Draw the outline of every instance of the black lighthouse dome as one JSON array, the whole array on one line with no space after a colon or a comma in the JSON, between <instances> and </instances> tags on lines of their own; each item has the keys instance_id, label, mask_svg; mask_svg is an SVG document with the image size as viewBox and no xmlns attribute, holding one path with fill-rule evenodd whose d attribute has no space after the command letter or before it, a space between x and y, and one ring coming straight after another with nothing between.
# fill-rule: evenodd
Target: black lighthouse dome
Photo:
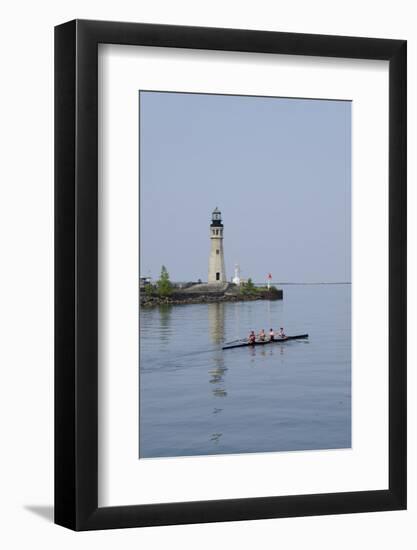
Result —
<instances>
[{"instance_id":1,"label":"black lighthouse dome","mask_svg":"<svg viewBox=\"0 0 417 550\"><path fill-rule=\"evenodd\" d=\"M221 216L221 211L220 211L217 206L214 211L212 213L212 221L211 226L219 227L223 227Z\"/></svg>"}]
</instances>

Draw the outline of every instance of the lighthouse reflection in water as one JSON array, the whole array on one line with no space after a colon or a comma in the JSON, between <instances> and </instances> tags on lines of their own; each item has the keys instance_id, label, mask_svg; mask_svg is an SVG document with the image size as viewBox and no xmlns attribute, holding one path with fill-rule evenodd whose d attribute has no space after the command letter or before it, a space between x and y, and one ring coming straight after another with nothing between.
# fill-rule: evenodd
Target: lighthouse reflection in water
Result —
<instances>
[{"instance_id":1,"label":"lighthouse reflection in water","mask_svg":"<svg viewBox=\"0 0 417 550\"><path fill-rule=\"evenodd\" d=\"M347 448L351 447L351 428L350 285L292 285L284 288L286 300L202 304L140 308L140 362L139 457L143 458ZM291 333L308 332L309 340L274 344L255 348L221 349L222 343L240 338L252 330L276 328L283 325ZM297 324L302 317L303 327Z\"/></svg>"}]
</instances>

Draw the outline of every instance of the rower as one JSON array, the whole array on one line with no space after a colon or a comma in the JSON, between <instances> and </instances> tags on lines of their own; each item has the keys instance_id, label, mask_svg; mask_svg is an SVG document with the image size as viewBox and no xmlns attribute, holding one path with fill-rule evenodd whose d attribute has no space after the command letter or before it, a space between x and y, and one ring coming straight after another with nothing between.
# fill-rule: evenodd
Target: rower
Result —
<instances>
[{"instance_id":1,"label":"rower","mask_svg":"<svg viewBox=\"0 0 417 550\"><path fill-rule=\"evenodd\" d=\"M284 331L283 327L280 327L279 336L281 338L285 338L286 336L284 332Z\"/></svg>"},{"instance_id":2,"label":"rower","mask_svg":"<svg viewBox=\"0 0 417 550\"><path fill-rule=\"evenodd\" d=\"M259 338L261 341L265 341L266 335L264 329L262 329L259 334Z\"/></svg>"},{"instance_id":3,"label":"rower","mask_svg":"<svg viewBox=\"0 0 417 550\"><path fill-rule=\"evenodd\" d=\"M271 328L269 332L270 341L274 341L274 337L275 337L273 329Z\"/></svg>"},{"instance_id":4,"label":"rower","mask_svg":"<svg viewBox=\"0 0 417 550\"><path fill-rule=\"evenodd\" d=\"M254 344L256 340L256 336L254 331L252 330L249 335L248 340L248 341L250 344Z\"/></svg>"}]
</instances>

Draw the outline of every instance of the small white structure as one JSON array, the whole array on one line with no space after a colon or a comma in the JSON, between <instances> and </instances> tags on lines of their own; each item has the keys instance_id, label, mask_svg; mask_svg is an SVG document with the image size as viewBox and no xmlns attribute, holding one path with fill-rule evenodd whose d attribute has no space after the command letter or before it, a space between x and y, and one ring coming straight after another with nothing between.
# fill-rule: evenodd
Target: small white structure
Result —
<instances>
[{"instance_id":1,"label":"small white structure","mask_svg":"<svg viewBox=\"0 0 417 550\"><path fill-rule=\"evenodd\" d=\"M240 286L241 282L240 273L240 266L237 264L235 264L234 277L232 278L232 282L237 285Z\"/></svg>"},{"instance_id":2,"label":"small white structure","mask_svg":"<svg viewBox=\"0 0 417 550\"><path fill-rule=\"evenodd\" d=\"M226 277L224 256L223 243L223 227L220 210L216 207L212 214L212 219L210 227L210 251L209 260L208 279L208 283L224 283L227 281Z\"/></svg>"},{"instance_id":3,"label":"small white structure","mask_svg":"<svg viewBox=\"0 0 417 550\"><path fill-rule=\"evenodd\" d=\"M149 276L141 276L139 280L140 284L140 288L144 288L146 286L151 285L152 281L151 277Z\"/></svg>"}]
</instances>

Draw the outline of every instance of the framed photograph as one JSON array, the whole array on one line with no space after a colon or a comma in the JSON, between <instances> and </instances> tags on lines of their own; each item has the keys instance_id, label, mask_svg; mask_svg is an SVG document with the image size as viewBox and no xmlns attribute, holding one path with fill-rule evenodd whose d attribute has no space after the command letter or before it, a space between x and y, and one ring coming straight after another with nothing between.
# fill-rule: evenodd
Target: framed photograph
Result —
<instances>
[{"instance_id":1,"label":"framed photograph","mask_svg":"<svg viewBox=\"0 0 417 550\"><path fill-rule=\"evenodd\" d=\"M56 260L55 385L55 523L76 530L86 530L406 509L406 41L396 40L76 20L55 28L55 256Z\"/></svg>"}]
</instances>

